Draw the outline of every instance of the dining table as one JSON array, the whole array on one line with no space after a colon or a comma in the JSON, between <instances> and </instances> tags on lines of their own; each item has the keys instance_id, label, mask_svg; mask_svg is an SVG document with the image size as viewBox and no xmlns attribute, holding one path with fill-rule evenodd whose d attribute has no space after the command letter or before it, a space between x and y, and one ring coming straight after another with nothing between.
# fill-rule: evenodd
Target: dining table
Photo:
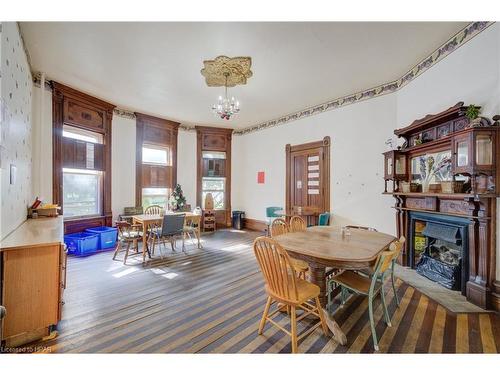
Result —
<instances>
[{"instance_id":1,"label":"dining table","mask_svg":"<svg viewBox=\"0 0 500 375\"><path fill-rule=\"evenodd\" d=\"M163 220L164 215L175 215L184 214L187 220L195 218L200 218L201 214L190 212L179 212L167 211L163 215L157 214L145 214L133 215L132 218L133 224L142 225L142 235L143 249L142 253L144 262L146 257L146 253L150 254L148 246L147 239L148 229L156 225L161 225ZM197 231L198 245L199 247L200 229L199 225L195 230Z\"/></svg>"},{"instance_id":2,"label":"dining table","mask_svg":"<svg viewBox=\"0 0 500 375\"><path fill-rule=\"evenodd\" d=\"M389 234L361 229L348 229L337 226L311 226L304 231L281 234L273 238L294 258L306 261L309 266L309 280L320 287L320 303L324 309L327 301L326 268L328 267L338 270L361 270L373 266L379 254L389 246L396 238ZM334 319L325 311L328 326L340 344L346 344L346 337Z\"/></svg>"}]
</instances>

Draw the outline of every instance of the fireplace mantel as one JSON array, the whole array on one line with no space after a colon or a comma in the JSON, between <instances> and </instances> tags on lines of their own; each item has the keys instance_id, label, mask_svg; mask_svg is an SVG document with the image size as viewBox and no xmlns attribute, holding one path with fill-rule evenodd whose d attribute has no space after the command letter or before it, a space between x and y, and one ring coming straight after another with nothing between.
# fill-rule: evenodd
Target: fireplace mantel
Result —
<instances>
[{"instance_id":1,"label":"fireplace mantel","mask_svg":"<svg viewBox=\"0 0 500 375\"><path fill-rule=\"evenodd\" d=\"M495 230L496 226L496 197L490 195L419 193L389 193L396 198L396 220L398 237L402 235L409 238L409 212L423 212L468 218L470 221L468 234L469 238L469 278L466 288L466 296L469 301L485 309L493 307L498 310L499 302L498 296L495 292L496 258ZM399 262L405 266L409 265L409 254L407 246L402 253Z\"/></svg>"},{"instance_id":2,"label":"fireplace mantel","mask_svg":"<svg viewBox=\"0 0 500 375\"><path fill-rule=\"evenodd\" d=\"M469 275L466 285L466 296L469 301L485 309L493 308L500 311L500 281L496 280L496 209L497 199L500 195L500 126L498 122L493 122L487 118L470 116L469 109L480 110L477 106L466 106L461 102L437 114L428 115L404 128L395 130L395 135L404 139L402 146L384 153L384 175L385 185L384 194L394 195L395 200L396 220L398 237L403 235L409 239L409 218L413 212L444 215L468 219L468 267ZM408 243L399 261L403 265L408 266ZM392 191L388 191L388 181L392 181ZM443 175L436 178L438 169Z\"/></svg>"}]
</instances>

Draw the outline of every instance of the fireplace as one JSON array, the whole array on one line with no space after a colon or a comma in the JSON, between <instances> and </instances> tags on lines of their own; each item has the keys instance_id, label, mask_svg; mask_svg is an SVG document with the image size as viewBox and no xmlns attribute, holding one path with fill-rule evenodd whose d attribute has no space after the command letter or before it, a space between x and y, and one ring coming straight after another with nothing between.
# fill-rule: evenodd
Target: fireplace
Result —
<instances>
[{"instance_id":1,"label":"fireplace","mask_svg":"<svg viewBox=\"0 0 500 375\"><path fill-rule=\"evenodd\" d=\"M468 248L469 244L468 237L468 227L471 221L467 218L428 213L409 212L409 254L409 266L425 277L449 289L461 291L462 294L466 295L466 283L468 279Z\"/></svg>"}]
</instances>

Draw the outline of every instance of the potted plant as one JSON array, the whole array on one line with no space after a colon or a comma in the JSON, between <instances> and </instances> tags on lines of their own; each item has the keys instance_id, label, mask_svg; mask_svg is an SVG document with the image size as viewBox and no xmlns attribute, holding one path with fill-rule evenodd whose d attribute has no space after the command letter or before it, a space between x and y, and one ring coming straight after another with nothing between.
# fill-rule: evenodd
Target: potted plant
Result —
<instances>
[{"instance_id":1,"label":"potted plant","mask_svg":"<svg viewBox=\"0 0 500 375\"><path fill-rule=\"evenodd\" d=\"M490 120L484 117L480 116L480 111L481 107L472 104L467 107L465 115L469 119L469 123L467 127L473 127L488 126L492 123L491 122Z\"/></svg>"},{"instance_id":2,"label":"potted plant","mask_svg":"<svg viewBox=\"0 0 500 375\"><path fill-rule=\"evenodd\" d=\"M184 195L180 184L177 184L174 189L171 195L169 200L169 204L170 208L174 211L182 211L186 205L186 199Z\"/></svg>"}]
</instances>

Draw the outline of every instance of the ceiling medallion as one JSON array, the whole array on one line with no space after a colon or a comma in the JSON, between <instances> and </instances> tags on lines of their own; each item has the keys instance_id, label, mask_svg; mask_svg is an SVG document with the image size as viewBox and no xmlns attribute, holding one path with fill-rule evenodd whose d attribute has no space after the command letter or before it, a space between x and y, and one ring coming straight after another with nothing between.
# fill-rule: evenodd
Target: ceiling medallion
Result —
<instances>
[{"instance_id":1,"label":"ceiling medallion","mask_svg":"<svg viewBox=\"0 0 500 375\"><path fill-rule=\"evenodd\" d=\"M213 60L204 61L204 67L200 72L205 78L206 82L209 87L218 87L223 86L225 90L224 96L219 96L217 103L212 106L212 110L214 114L222 119L228 120L240 111L240 102L233 97L229 99L227 92L229 87L246 84L248 78L252 77L251 66L251 57L238 57L230 58L226 56L219 56Z\"/></svg>"},{"instance_id":2,"label":"ceiling medallion","mask_svg":"<svg viewBox=\"0 0 500 375\"><path fill-rule=\"evenodd\" d=\"M205 78L207 86L212 87L233 87L237 85L245 85L248 78L252 77L251 64L251 57L236 57L230 58L226 56L219 56L212 60L208 60L204 61L204 67L201 71L201 73Z\"/></svg>"}]
</instances>

